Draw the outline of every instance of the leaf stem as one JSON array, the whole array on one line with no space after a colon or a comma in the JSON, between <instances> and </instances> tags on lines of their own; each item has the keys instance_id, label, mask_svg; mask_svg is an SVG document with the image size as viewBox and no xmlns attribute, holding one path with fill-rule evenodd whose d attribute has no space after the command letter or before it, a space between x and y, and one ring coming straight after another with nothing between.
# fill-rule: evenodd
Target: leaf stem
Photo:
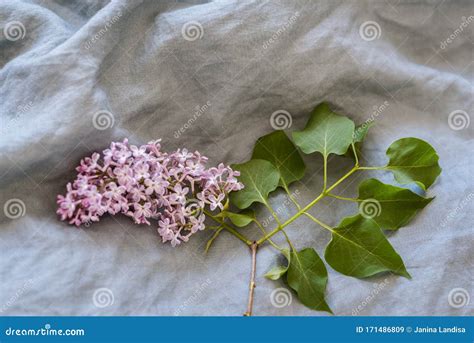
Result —
<instances>
[{"instance_id":1,"label":"leaf stem","mask_svg":"<svg viewBox=\"0 0 474 343\"><path fill-rule=\"evenodd\" d=\"M281 226L281 222L277 215L269 203L265 200L264 199L264 204L265 206L269 211L279 226Z\"/></svg>"},{"instance_id":2,"label":"leaf stem","mask_svg":"<svg viewBox=\"0 0 474 343\"><path fill-rule=\"evenodd\" d=\"M204 213L209 217L218 223L220 223L226 230L227 231L232 234L250 247L254 243L248 239L233 228L227 224L222 220L219 219L212 215L213 214L209 212L205 210L204 209Z\"/></svg>"},{"instance_id":3,"label":"leaf stem","mask_svg":"<svg viewBox=\"0 0 474 343\"><path fill-rule=\"evenodd\" d=\"M323 184L323 192L325 192L327 187L327 155L324 155L324 167Z\"/></svg>"},{"instance_id":4,"label":"leaf stem","mask_svg":"<svg viewBox=\"0 0 474 343\"><path fill-rule=\"evenodd\" d=\"M290 192L287 185L285 183L283 187L289 198L294 204L297 208L299 211L301 208L301 207L298 202L294 198Z\"/></svg>"},{"instance_id":5,"label":"leaf stem","mask_svg":"<svg viewBox=\"0 0 474 343\"><path fill-rule=\"evenodd\" d=\"M362 200L355 198L344 197L336 195L329 193L328 192L327 196L341 200L348 201L356 202L360 202Z\"/></svg>"},{"instance_id":6,"label":"leaf stem","mask_svg":"<svg viewBox=\"0 0 474 343\"><path fill-rule=\"evenodd\" d=\"M390 169L386 166L375 166L371 167L358 167L359 170L381 170Z\"/></svg>"},{"instance_id":7,"label":"leaf stem","mask_svg":"<svg viewBox=\"0 0 474 343\"><path fill-rule=\"evenodd\" d=\"M249 285L249 296L248 301L247 310L244 314L244 316L251 316L252 314L253 305L254 299L254 290L256 286L255 278L256 272L256 257L258 246L258 244L255 240L250 246L251 253L252 257L251 277Z\"/></svg>"},{"instance_id":8,"label":"leaf stem","mask_svg":"<svg viewBox=\"0 0 474 343\"><path fill-rule=\"evenodd\" d=\"M308 216L309 218L324 228L332 232L335 231L330 226L322 222L321 221L310 214L306 212L304 212L304 215Z\"/></svg>"},{"instance_id":9,"label":"leaf stem","mask_svg":"<svg viewBox=\"0 0 474 343\"><path fill-rule=\"evenodd\" d=\"M355 160L355 166L358 167L359 165L359 161L357 152L355 146L354 142L352 142L352 148Z\"/></svg>"},{"instance_id":10,"label":"leaf stem","mask_svg":"<svg viewBox=\"0 0 474 343\"><path fill-rule=\"evenodd\" d=\"M290 251L292 251L296 252L296 249L289 238L289 237L285 231L286 230L281 229L281 231L284 235L287 242L290 247Z\"/></svg>"}]
</instances>

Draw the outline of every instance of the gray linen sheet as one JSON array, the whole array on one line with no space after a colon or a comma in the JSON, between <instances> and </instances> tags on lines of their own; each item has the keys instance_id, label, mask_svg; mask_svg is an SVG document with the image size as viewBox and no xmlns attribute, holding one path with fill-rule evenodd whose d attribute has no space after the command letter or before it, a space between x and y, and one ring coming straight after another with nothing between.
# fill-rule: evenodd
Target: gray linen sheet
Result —
<instances>
[{"instance_id":1,"label":"gray linen sheet","mask_svg":"<svg viewBox=\"0 0 474 343\"><path fill-rule=\"evenodd\" d=\"M292 115L292 129L302 129L313 106L325 100L358 123L373 119L377 122L365 144L363 161L369 160L375 165L385 163L385 148L398 137L413 136L428 140L439 152L443 174L427 193L437 198L408 225L389 239L404 259L413 280L386 274L360 281L329 270L328 302L337 315L473 315L473 296L473 126L473 78L474 4L470 1L108 1L0 1L0 109L1 127L0 150L0 312L9 315L241 315L245 309L251 256L238 240L223 232L207 256L203 253L208 231L192 237L190 242L177 248L161 244L155 227L137 226L125 217L107 218L88 228L78 229L59 222L55 214L55 195L64 191L80 158L127 136L135 145L162 137L164 149L195 148L210 157L210 164L240 162L249 158L255 139L271 131L270 116L282 109ZM293 295L291 303L280 308L271 304L271 292L286 285L264 279L263 274L279 260L275 251L268 245L259 251L255 311L257 315L328 315L308 310ZM303 217L287 230L297 247L313 246L321 255L330 236ZM321 158L305 155L309 173L300 183L293 185L302 204L309 202L321 189ZM357 209L352 204L325 201L312 212L331 224ZM393 181L391 174L362 172L339 188L340 194L353 195L359 181L375 173L388 183ZM350 160L334 157L330 162L332 181L350 167ZM296 210L285 203L283 193L271 200L288 217ZM252 237L254 229L244 229Z\"/></svg>"}]
</instances>

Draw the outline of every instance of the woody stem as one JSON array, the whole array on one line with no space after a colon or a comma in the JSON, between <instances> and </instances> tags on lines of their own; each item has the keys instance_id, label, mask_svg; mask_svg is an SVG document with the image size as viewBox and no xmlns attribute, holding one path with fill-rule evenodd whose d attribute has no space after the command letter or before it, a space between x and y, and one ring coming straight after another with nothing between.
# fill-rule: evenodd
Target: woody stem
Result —
<instances>
[{"instance_id":1,"label":"woody stem","mask_svg":"<svg viewBox=\"0 0 474 343\"><path fill-rule=\"evenodd\" d=\"M252 314L253 305L254 299L254 290L256 286L255 280L256 272L256 257L258 246L257 242L255 240L250 247L252 259L251 276L250 282L249 285L249 296L248 301L247 310L244 314L244 316L251 316Z\"/></svg>"}]
</instances>

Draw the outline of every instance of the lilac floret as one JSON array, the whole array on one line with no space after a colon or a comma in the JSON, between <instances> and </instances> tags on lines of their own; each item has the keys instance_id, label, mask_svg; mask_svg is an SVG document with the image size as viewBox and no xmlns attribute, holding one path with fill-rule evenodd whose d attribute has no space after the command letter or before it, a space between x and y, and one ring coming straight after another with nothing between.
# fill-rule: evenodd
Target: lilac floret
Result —
<instances>
[{"instance_id":1,"label":"lilac floret","mask_svg":"<svg viewBox=\"0 0 474 343\"><path fill-rule=\"evenodd\" d=\"M158 232L164 242L170 242L173 247L187 241L191 235L204 229L204 209L207 205L211 211L223 209L230 192L240 190L244 186L235 178L240 174L221 163L216 167L206 168L207 158L198 152L191 153L186 149L179 149L171 154L161 151L160 139L139 147L131 145L126 138L123 142L114 142L102 154L94 153L80 161L80 165L76 169L78 174L73 183L68 183L66 195L57 195L58 208L57 213L61 219L77 226L97 221L105 214L114 215L120 213L130 217L135 223L150 225L152 220L158 223Z\"/></svg>"}]
</instances>

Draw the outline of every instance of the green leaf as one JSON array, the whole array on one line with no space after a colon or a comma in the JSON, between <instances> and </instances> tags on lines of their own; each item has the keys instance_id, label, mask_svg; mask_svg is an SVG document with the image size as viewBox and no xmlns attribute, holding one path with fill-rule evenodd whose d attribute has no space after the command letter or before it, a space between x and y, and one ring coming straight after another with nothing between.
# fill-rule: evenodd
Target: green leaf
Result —
<instances>
[{"instance_id":1,"label":"green leaf","mask_svg":"<svg viewBox=\"0 0 474 343\"><path fill-rule=\"evenodd\" d=\"M286 274L287 270L288 270L288 266L282 266L278 265L271 268L264 276L269 279L275 281L279 279Z\"/></svg>"},{"instance_id":2,"label":"green leaf","mask_svg":"<svg viewBox=\"0 0 474 343\"><path fill-rule=\"evenodd\" d=\"M362 201L359 205L359 212L362 216L371 218L376 221L382 229L395 230L406 225L416 215L418 211L422 209L431 202L433 198L425 198L416 194L410 190L383 183L375 179L369 179L362 182L359 186L359 194L358 199Z\"/></svg>"},{"instance_id":3,"label":"green leaf","mask_svg":"<svg viewBox=\"0 0 474 343\"><path fill-rule=\"evenodd\" d=\"M375 221L361 216L362 215L354 215L356 216L344 218L337 228L332 231L332 238L327 247L325 253L325 258L332 268L345 275L361 278L368 277L384 271L391 271L395 273L409 278L410 276L407 271L401 258L390 244L381 230Z\"/></svg>"},{"instance_id":4,"label":"green leaf","mask_svg":"<svg viewBox=\"0 0 474 343\"><path fill-rule=\"evenodd\" d=\"M306 306L312 309L322 311L332 312L325 300L324 295L328 279L328 276L326 268L323 262L314 249L310 248L306 248L298 252L291 251L290 257L291 255L287 276L287 281L290 287L295 290L301 302Z\"/></svg>"},{"instance_id":5,"label":"green leaf","mask_svg":"<svg viewBox=\"0 0 474 343\"><path fill-rule=\"evenodd\" d=\"M244 188L241 190L236 192L232 192L230 198L232 203L240 209L245 209L255 202L266 203L268 198L268 194L276 189L278 186L280 174L276 168L269 162L265 160L254 159L242 164L236 164L232 166L234 170L238 170L241 174L237 179L244 184Z\"/></svg>"},{"instance_id":6,"label":"green leaf","mask_svg":"<svg viewBox=\"0 0 474 343\"><path fill-rule=\"evenodd\" d=\"M290 254L289 250L283 248L282 253L285 257L287 261L287 262L286 266L279 265L272 268L264 275L267 278L271 280L277 280L286 274L287 271L289 266L290 260Z\"/></svg>"},{"instance_id":7,"label":"green leaf","mask_svg":"<svg viewBox=\"0 0 474 343\"><path fill-rule=\"evenodd\" d=\"M392 143L386 153L389 158L389 162L385 168L393 172L395 178L399 183L404 184L415 182L425 190L432 185L441 171L438 162L439 158L434 148L429 144L421 139L413 138L403 138Z\"/></svg>"},{"instance_id":8,"label":"green leaf","mask_svg":"<svg viewBox=\"0 0 474 343\"><path fill-rule=\"evenodd\" d=\"M340 116L331 111L329 107L326 103L322 103L315 108L310 119L306 125L305 130L293 133L293 137L295 144L301 148L303 152L307 154L315 152L320 152L325 159L331 153L339 155L344 155L351 144L353 140L354 124L351 120L346 117Z\"/></svg>"},{"instance_id":9,"label":"green leaf","mask_svg":"<svg viewBox=\"0 0 474 343\"><path fill-rule=\"evenodd\" d=\"M222 211L215 216L216 217L225 218L229 218L232 223L236 226L239 227L244 227L248 225L253 221L255 220L255 215L254 211L250 210L249 208L238 213L234 213L229 211Z\"/></svg>"},{"instance_id":10,"label":"green leaf","mask_svg":"<svg viewBox=\"0 0 474 343\"><path fill-rule=\"evenodd\" d=\"M252 159L262 159L270 162L280 171L280 180L279 185L286 188L293 182L299 180L304 176L305 170L305 165L296 147L283 131L275 131L258 139L253 151Z\"/></svg>"}]
</instances>

